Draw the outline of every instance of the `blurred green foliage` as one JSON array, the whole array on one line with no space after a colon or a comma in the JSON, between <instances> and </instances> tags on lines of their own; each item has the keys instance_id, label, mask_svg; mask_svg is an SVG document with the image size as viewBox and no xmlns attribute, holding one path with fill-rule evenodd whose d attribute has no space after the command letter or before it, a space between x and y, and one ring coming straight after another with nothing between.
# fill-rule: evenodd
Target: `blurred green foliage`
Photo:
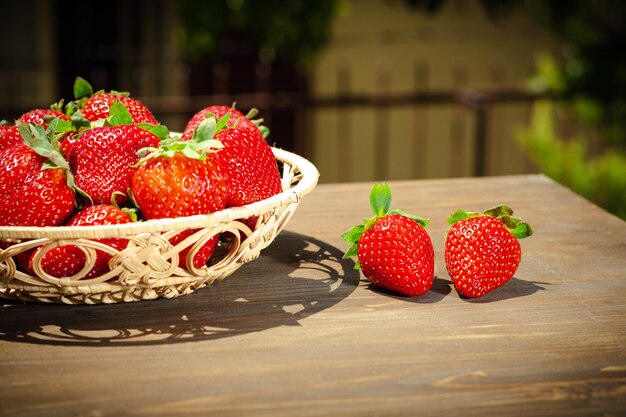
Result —
<instances>
[{"instance_id":1,"label":"blurred green foliage","mask_svg":"<svg viewBox=\"0 0 626 417\"><path fill-rule=\"evenodd\" d=\"M496 21L510 11L523 11L560 38L566 46L555 56L541 56L539 72L530 87L537 92L556 92L580 119L599 127L610 144L626 149L626 56L624 52L626 43L626 2L619 0L478 0L487 15ZM432 13L439 11L449 1L443 0L405 0L409 7Z\"/></svg>"},{"instance_id":2,"label":"blurred green foliage","mask_svg":"<svg viewBox=\"0 0 626 417\"><path fill-rule=\"evenodd\" d=\"M626 220L626 56L624 52L626 43L626 2L619 0L479 0L487 15L496 20L511 10L523 11L561 38L565 47L556 55L542 54L537 57L538 71L528 86L537 93L556 93L560 100L553 102L540 102L535 105L530 125L520 137L520 142L542 172L613 213ZM554 125L555 111L569 111L579 120L602 133L601 152L591 152L589 139L584 136L570 138L557 135ZM447 0L405 0L409 7L435 14Z\"/></svg>"},{"instance_id":3,"label":"blurred green foliage","mask_svg":"<svg viewBox=\"0 0 626 417\"><path fill-rule=\"evenodd\" d=\"M258 42L259 53L262 60L269 61L279 58L294 62L307 64L311 62L320 48L329 41L332 19L339 13L342 3L338 0L265 0L261 1L243 0L182 0L178 2L181 24L177 31L177 37L188 58L193 60L208 59L218 59L220 52L220 41L226 37L248 37Z\"/></svg>"},{"instance_id":4,"label":"blurred green foliage","mask_svg":"<svg viewBox=\"0 0 626 417\"><path fill-rule=\"evenodd\" d=\"M625 220L626 220L626 154L617 148L608 148L598 155L592 155L588 148L588 141L580 137L566 138L558 137L554 124L556 108L552 101L539 101L534 106L530 124L520 135L520 143L527 151L530 157L546 175Z\"/></svg>"}]
</instances>

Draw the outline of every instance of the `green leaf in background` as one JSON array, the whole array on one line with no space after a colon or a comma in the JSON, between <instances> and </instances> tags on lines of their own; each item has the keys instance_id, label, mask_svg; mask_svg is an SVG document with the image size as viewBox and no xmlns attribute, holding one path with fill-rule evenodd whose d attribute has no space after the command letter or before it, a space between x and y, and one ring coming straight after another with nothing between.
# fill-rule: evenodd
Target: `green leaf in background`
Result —
<instances>
[{"instance_id":1,"label":"green leaf in background","mask_svg":"<svg viewBox=\"0 0 626 417\"><path fill-rule=\"evenodd\" d=\"M548 101L538 101L534 104L529 127L518 135L518 142L531 159L544 174L582 196L592 201L612 213L626 220L626 154L619 147L607 148L603 151L591 153L586 140L580 137L562 138L557 136L554 122L556 110L554 104Z\"/></svg>"}]
</instances>

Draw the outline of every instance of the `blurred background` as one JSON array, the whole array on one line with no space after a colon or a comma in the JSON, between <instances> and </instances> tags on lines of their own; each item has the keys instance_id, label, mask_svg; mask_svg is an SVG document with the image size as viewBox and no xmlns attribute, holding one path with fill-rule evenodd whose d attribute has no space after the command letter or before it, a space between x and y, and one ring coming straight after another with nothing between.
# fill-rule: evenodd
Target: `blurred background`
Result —
<instances>
[{"instance_id":1,"label":"blurred background","mask_svg":"<svg viewBox=\"0 0 626 417\"><path fill-rule=\"evenodd\" d=\"M626 92L625 35L626 3L621 1L491 0L222 0L93 0L23 0L3 3L2 52L0 60L0 118L11 122L29 109L46 107L62 98L71 99L74 76L81 75L97 89L128 91L149 106L159 121L173 130L182 130L190 116L207 105L236 103L241 111L257 107L270 130L271 144L300 154L315 163L321 173L320 182L371 181L535 173L542 172L626 220Z\"/></svg>"}]
</instances>

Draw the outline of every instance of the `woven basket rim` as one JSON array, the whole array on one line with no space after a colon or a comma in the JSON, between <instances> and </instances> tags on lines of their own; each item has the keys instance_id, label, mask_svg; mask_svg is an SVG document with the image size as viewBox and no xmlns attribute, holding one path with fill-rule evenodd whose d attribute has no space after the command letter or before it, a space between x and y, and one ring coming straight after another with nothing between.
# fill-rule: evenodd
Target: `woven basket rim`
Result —
<instances>
[{"instance_id":1,"label":"woven basket rim","mask_svg":"<svg viewBox=\"0 0 626 417\"><path fill-rule=\"evenodd\" d=\"M79 227L73 226L40 227L34 226L0 226L0 240L21 239L36 239L43 238L56 239L97 238L135 235L141 233L155 233L173 230L210 226L231 221L237 219L243 219L253 216L258 216L266 210L275 207L279 207L299 202L302 197L314 189L319 179L319 171L310 161L296 154L277 148L271 147L272 151L277 160L286 164L299 171L301 177L295 185L288 189L267 199L239 207L228 208L208 214L204 214L184 217L149 220L116 225L83 226Z\"/></svg>"}]
</instances>

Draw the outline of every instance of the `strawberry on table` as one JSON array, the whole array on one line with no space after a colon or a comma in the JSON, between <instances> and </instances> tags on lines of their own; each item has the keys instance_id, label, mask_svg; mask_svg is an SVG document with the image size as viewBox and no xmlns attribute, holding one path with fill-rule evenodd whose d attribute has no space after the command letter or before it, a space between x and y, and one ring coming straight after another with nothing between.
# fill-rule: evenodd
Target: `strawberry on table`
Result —
<instances>
[{"instance_id":1,"label":"strawberry on table","mask_svg":"<svg viewBox=\"0 0 626 417\"><path fill-rule=\"evenodd\" d=\"M203 138L198 136L187 142L174 137L163 141L158 148L147 149L142 152L143 157L132 179L132 192L134 199L146 219L174 218L214 212L226 208L227 194L227 181L224 171L216 159L217 151L222 146L220 142L212 139L214 134L210 133ZM219 239L219 235L215 235L197 252L192 261L194 267L199 268L207 263ZM175 245L196 231L187 230L173 237L171 243ZM216 127L214 118L203 122L199 128L214 131ZM180 255L183 266L190 250L188 246Z\"/></svg>"},{"instance_id":2,"label":"strawberry on table","mask_svg":"<svg viewBox=\"0 0 626 417\"><path fill-rule=\"evenodd\" d=\"M355 266L362 271L364 276L375 285L408 296L416 296L424 294L431 289L434 279L434 252L431 240L425 229L429 221L397 210L389 211L391 206L391 190L387 184L375 184L370 193L370 204L374 213L373 217L365 219L365 223L354 227L343 234L342 238L351 245L343 258L349 258L357 254L358 261Z\"/></svg>"},{"instance_id":3,"label":"strawberry on table","mask_svg":"<svg viewBox=\"0 0 626 417\"><path fill-rule=\"evenodd\" d=\"M42 126L28 125L18 121L18 127L24 142L0 152L0 225L17 226L56 226L65 222L73 212L75 205L75 188L69 166L50 137L53 136L58 119L55 119L47 132Z\"/></svg>"},{"instance_id":4,"label":"strawberry on table","mask_svg":"<svg viewBox=\"0 0 626 417\"><path fill-rule=\"evenodd\" d=\"M501 205L486 211L482 214L460 210L451 215L448 222L452 225L447 234L445 244L445 260L447 270L459 294L468 298L478 298L500 287L510 280L516 272L521 260L521 247L518 240L534 234L532 228L518 217L512 217L513 211L509 206Z\"/></svg>"}]
</instances>

